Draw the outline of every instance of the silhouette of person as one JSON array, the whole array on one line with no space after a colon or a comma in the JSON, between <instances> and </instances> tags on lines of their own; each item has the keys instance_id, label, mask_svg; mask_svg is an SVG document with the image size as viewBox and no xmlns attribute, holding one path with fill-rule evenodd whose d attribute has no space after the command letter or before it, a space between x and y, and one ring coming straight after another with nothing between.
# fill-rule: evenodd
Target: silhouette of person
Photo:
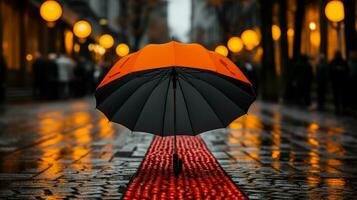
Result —
<instances>
[{"instance_id":1,"label":"silhouette of person","mask_svg":"<svg viewBox=\"0 0 357 200\"><path fill-rule=\"evenodd\" d=\"M58 66L56 62L56 54L51 53L50 55L49 53L49 58L46 64L47 70L46 70L48 82L48 84L46 88L48 91L48 98L52 100L58 98L58 88L59 90L58 84L59 86L58 77Z\"/></svg>"},{"instance_id":2,"label":"silhouette of person","mask_svg":"<svg viewBox=\"0 0 357 200\"><path fill-rule=\"evenodd\" d=\"M313 75L312 68L306 55L301 55L301 56L296 63L294 68L295 72L296 95L296 99L298 104L304 106L309 106L311 102L311 87L313 79Z\"/></svg>"},{"instance_id":3,"label":"silhouette of person","mask_svg":"<svg viewBox=\"0 0 357 200\"><path fill-rule=\"evenodd\" d=\"M34 55L35 59L32 66L33 68L33 93L35 98L43 99L46 95L47 80L46 73L46 62L43 58L41 54L38 52L37 51Z\"/></svg>"},{"instance_id":4,"label":"silhouette of person","mask_svg":"<svg viewBox=\"0 0 357 200\"><path fill-rule=\"evenodd\" d=\"M340 52L336 52L335 56L331 63L330 64L330 74L332 86L333 96L335 109L336 113L339 113L344 112L345 105L346 101L346 89L347 85L348 71L347 62L342 58L342 54Z\"/></svg>"},{"instance_id":5,"label":"silhouette of person","mask_svg":"<svg viewBox=\"0 0 357 200\"><path fill-rule=\"evenodd\" d=\"M325 58L325 56L324 54L320 54L319 57L319 61L317 67L316 75L317 91L318 109L320 110L324 110L325 108L326 96L326 92L328 81L328 64Z\"/></svg>"}]
</instances>

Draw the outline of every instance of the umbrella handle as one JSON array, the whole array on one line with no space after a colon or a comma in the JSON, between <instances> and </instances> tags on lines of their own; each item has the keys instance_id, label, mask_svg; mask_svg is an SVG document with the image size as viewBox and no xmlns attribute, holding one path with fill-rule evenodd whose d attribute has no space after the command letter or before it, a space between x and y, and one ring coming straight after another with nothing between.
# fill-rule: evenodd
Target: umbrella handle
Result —
<instances>
[{"instance_id":1,"label":"umbrella handle","mask_svg":"<svg viewBox=\"0 0 357 200\"><path fill-rule=\"evenodd\" d=\"M173 93L173 98L174 104L173 102L174 110L174 146L173 163L173 169L175 177L178 177L182 169L182 161L179 157L177 153L176 135L176 88L177 74L174 66L172 69Z\"/></svg>"}]
</instances>

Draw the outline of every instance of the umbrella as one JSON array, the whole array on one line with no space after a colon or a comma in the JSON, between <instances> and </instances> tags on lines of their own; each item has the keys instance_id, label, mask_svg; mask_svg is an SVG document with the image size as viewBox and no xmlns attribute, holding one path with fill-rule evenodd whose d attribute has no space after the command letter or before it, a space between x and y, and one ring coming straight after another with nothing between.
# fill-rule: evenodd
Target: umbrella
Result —
<instances>
[{"instance_id":1,"label":"umbrella","mask_svg":"<svg viewBox=\"0 0 357 200\"><path fill-rule=\"evenodd\" d=\"M146 132L161 136L173 136L175 145L173 159L175 176L181 171L182 162L176 152L176 135L196 135L211 130L224 128L237 118L247 113L249 107L256 98L250 82L237 67L228 58L206 49L198 44L184 44L173 41L165 44L150 44L138 51L120 59L112 68L104 78L98 87L95 93L97 108L104 113L109 120L121 124L133 131Z\"/></svg>"}]
</instances>

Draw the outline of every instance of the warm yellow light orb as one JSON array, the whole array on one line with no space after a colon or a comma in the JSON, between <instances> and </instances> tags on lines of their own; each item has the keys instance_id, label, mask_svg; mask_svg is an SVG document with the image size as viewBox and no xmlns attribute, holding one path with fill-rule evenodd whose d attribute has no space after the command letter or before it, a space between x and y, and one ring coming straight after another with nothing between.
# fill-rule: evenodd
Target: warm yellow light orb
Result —
<instances>
[{"instance_id":1,"label":"warm yellow light orb","mask_svg":"<svg viewBox=\"0 0 357 200\"><path fill-rule=\"evenodd\" d=\"M293 37L294 35L294 29L293 28L289 28L287 31L287 36L289 37Z\"/></svg>"},{"instance_id":2,"label":"warm yellow light orb","mask_svg":"<svg viewBox=\"0 0 357 200\"><path fill-rule=\"evenodd\" d=\"M333 0L333 1L328 2L325 8L325 14L328 19L333 22L339 22L343 20L345 16L344 10L344 6L342 1L337 0Z\"/></svg>"},{"instance_id":3,"label":"warm yellow light orb","mask_svg":"<svg viewBox=\"0 0 357 200\"><path fill-rule=\"evenodd\" d=\"M62 15L62 8L60 4L56 1L52 0L48 0L41 4L40 9L40 14L42 18L48 22L53 22L59 19Z\"/></svg>"},{"instance_id":4,"label":"warm yellow light orb","mask_svg":"<svg viewBox=\"0 0 357 200\"><path fill-rule=\"evenodd\" d=\"M227 45L229 50L235 53L237 53L241 51L243 49L244 45L242 40L240 39L242 38L236 37L232 37L228 40Z\"/></svg>"},{"instance_id":5,"label":"warm yellow light orb","mask_svg":"<svg viewBox=\"0 0 357 200\"><path fill-rule=\"evenodd\" d=\"M31 54L27 54L26 56L26 60L30 62L31 61L33 60L33 56Z\"/></svg>"},{"instance_id":6,"label":"warm yellow light orb","mask_svg":"<svg viewBox=\"0 0 357 200\"><path fill-rule=\"evenodd\" d=\"M321 41L321 37L319 32L315 31L311 33L310 36L310 42L313 46L318 47L320 46Z\"/></svg>"},{"instance_id":7,"label":"warm yellow light orb","mask_svg":"<svg viewBox=\"0 0 357 200\"><path fill-rule=\"evenodd\" d=\"M272 28L272 37L274 41L278 41L280 39L281 35L281 30L279 26L275 25L273 25Z\"/></svg>"},{"instance_id":8,"label":"warm yellow light orb","mask_svg":"<svg viewBox=\"0 0 357 200\"><path fill-rule=\"evenodd\" d=\"M281 33L280 27L278 25L274 25L271 27L271 31L272 37L274 41L278 41L280 39Z\"/></svg>"},{"instance_id":9,"label":"warm yellow light orb","mask_svg":"<svg viewBox=\"0 0 357 200\"><path fill-rule=\"evenodd\" d=\"M228 54L228 50L224 45L220 45L216 47L214 51L219 54L224 55L222 56L227 56Z\"/></svg>"},{"instance_id":10,"label":"warm yellow light orb","mask_svg":"<svg viewBox=\"0 0 357 200\"><path fill-rule=\"evenodd\" d=\"M102 35L99 39L99 44L103 47L107 49L112 47L114 43L114 40L112 36L108 34L106 34Z\"/></svg>"},{"instance_id":11,"label":"warm yellow light orb","mask_svg":"<svg viewBox=\"0 0 357 200\"><path fill-rule=\"evenodd\" d=\"M316 30L317 26L315 22L310 22L309 25L309 29L312 31Z\"/></svg>"},{"instance_id":12,"label":"warm yellow light orb","mask_svg":"<svg viewBox=\"0 0 357 200\"><path fill-rule=\"evenodd\" d=\"M249 30L245 30L241 35L241 37L245 46L246 46L248 50L250 50L259 45L259 37L255 30L247 29Z\"/></svg>"},{"instance_id":13,"label":"warm yellow light orb","mask_svg":"<svg viewBox=\"0 0 357 200\"><path fill-rule=\"evenodd\" d=\"M73 31L75 35L79 38L81 38L83 39L87 37L91 34L92 30L90 23L84 20L79 20L81 21L76 22L73 27Z\"/></svg>"},{"instance_id":14,"label":"warm yellow light orb","mask_svg":"<svg viewBox=\"0 0 357 200\"><path fill-rule=\"evenodd\" d=\"M129 46L127 44L123 43L119 44L116 48L116 52L118 56L123 57L125 56L129 53L130 49L129 51Z\"/></svg>"}]
</instances>

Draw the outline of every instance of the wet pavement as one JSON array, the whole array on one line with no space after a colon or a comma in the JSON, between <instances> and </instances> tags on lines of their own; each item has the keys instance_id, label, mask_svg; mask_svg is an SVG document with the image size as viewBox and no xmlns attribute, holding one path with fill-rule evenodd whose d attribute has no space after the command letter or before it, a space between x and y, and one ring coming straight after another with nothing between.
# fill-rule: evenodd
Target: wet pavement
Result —
<instances>
[{"instance_id":1,"label":"wet pavement","mask_svg":"<svg viewBox=\"0 0 357 200\"><path fill-rule=\"evenodd\" d=\"M96 198L109 199L121 198L140 165L152 140L152 135L140 133L133 134L122 126L112 124L98 111L94 110L94 101L89 99L75 101L31 104L8 106L6 113L0 115L0 199L58 199L70 197L84 199ZM298 109L260 102L256 102L250 110L250 114L237 120L230 125L229 129L210 132L202 135L208 147L229 176L250 199L357 199L357 126L356 119L337 117L333 115L314 112L302 111Z\"/></svg>"}]
</instances>

